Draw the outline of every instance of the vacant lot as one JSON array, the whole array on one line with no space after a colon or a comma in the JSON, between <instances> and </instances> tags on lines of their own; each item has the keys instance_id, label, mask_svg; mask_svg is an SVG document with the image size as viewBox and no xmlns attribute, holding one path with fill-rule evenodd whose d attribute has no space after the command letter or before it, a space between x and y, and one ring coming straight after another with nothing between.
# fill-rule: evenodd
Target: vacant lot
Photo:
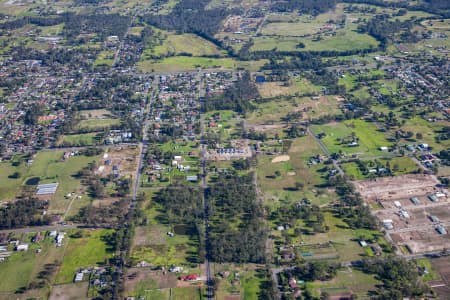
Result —
<instances>
[{"instance_id":1,"label":"vacant lot","mask_svg":"<svg viewBox=\"0 0 450 300\"><path fill-rule=\"evenodd\" d=\"M312 37L303 38L299 37L287 37L277 36L279 37L265 36L254 38L254 46L250 49L253 51L267 51L275 49L279 51L346 51L358 49L366 49L378 46L378 44L376 40L370 36L365 34L360 34L352 30L338 31L335 36L325 36L318 40ZM302 42L305 47L300 49L298 46Z\"/></svg>"},{"instance_id":2,"label":"vacant lot","mask_svg":"<svg viewBox=\"0 0 450 300\"><path fill-rule=\"evenodd\" d=\"M408 174L414 172L419 168L415 162L409 157L405 156L406 157L395 157L391 159L379 159L378 162L382 164L382 167L389 168L393 175L401 175ZM356 162L348 162L346 163L342 163L341 166L344 170L347 175L354 180L360 180L368 178L370 173L365 174L364 175L359 166ZM372 167L367 167L370 169Z\"/></svg>"},{"instance_id":3,"label":"vacant lot","mask_svg":"<svg viewBox=\"0 0 450 300\"><path fill-rule=\"evenodd\" d=\"M47 238L38 243L30 243L31 239L34 234L22 234L15 237L24 243L29 243L30 247L28 251L24 252L14 252L6 261L1 263L0 268L0 275L2 279L0 282L0 298L3 296L2 293L11 293L11 297L7 299L17 299L17 297L12 297L13 292L23 287L27 287L30 282L38 280L37 276L39 272L43 271L46 264L60 263L63 255L64 249L55 247L53 239ZM29 297L44 297L49 290L45 288L45 289L26 292ZM48 280L52 281L55 275L50 275ZM41 253L36 253L36 249L41 249Z\"/></svg>"},{"instance_id":4,"label":"vacant lot","mask_svg":"<svg viewBox=\"0 0 450 300\"><path fill-rule=\"evenodd\" d=\"M101 143L101 140L98 139L97 134L98 133L88 133L84 134L80 134L62 135L60 137L57 144L60 146L64 146L68 147L75 146L87 146L96 145Z\"/></svg>"},{"instance_id":5,"label":"vacant lot","mask_svg":"<svg viewBox=\"0 0 450 300\"><path fill-rule=\"evenodd\" d=\"M77 125L77 129L80 130L84 130L95 131L104 130L105 128L109 128L112 126L121 124L120 123L120 119L110 118L93 118L95 119L91 119L81 120ZM67 137L66 140L67 142Z\"/></svg>"},{"instance_id":6,"label":"vacant lot","mask_svg":"<svg viewBox=\"0 0 450 300\"><path fill-rule=\"evenodd\" d=\"M271 35L294 36L302 36L308 34L313 34L318 32L322 26L322 24L318 23L291 22L277 22L275 23L269 23L265 24L261 32L264 35Z\"/></svg>"},{"instance_id":7,"label":"vacant lot","mask_svg":"<svg viewBox=\"0 0 450 300\"><path fill-rule=\"evenodd\" d=\"M223 53L217 46L206 40L196 35L192 34L187 34L177 35L173 34L168 36L163 42L163 44L155 47L153 55L159 56L164 56L169 54L176 55L182 53L189 53L194 56L217 55L223 55Z\"/></svg>"},{"instance_id":8,"label":"vacant lot","mask_svg":"<svg viewBox=\"0 0 450 300\"><path fill-rule=\"evenodd\" d=\"M112 66L112 65L114 61L115 52L112 50L104 50L99 53L95 61L94 62L94 66Z\"/></svg>"},{"instance_id":9,"label":"vacant lot","mask_svg":"<svg viewBox=\"0 0 450 300\"><path fill-rule=\"evenodd\" d=\"M67 245L61 267L57 276L56 281L58 283L67 283L72 282L75 274L80 268L93 267L104 264L106 259L112 256L112 250L113 245L109 244L113 241L113 230L84 230L82 233L82 237L78 238L72 238L68 236L66 241Z\"/></svg>"},{"instance_id":10,"label":"vacant lot","mask_svg":"<svg viewBox=\"0 0 450 300\"><path fill-rule=\"evenodd\" d=\"M247 114L247 124L264 124L283 123L285 118L289 113L298 112L299 114L299 119L291 121L309 120L318 118L325 115L338 115L342 113L338 107L338 102L334 96L320 96L318 100L314 100L310 97L298 97L286 98L282 97L270 101L257 104L257 109Z\"/></svg>"},{"instance_id":11,"label":"vacant lot","mask_svg":"<svg viewBox=\"0 0 450 300\"><path fill-rule=\"evenodd\" d=\"M75 283L60 285L56 285L52 287L52 291L51 295L49 299L52 300L84 300L91 299L87 297L88 287L88 282L83 282L79 283Z\"/></svg>"},{"instance_id":12,"label":"vacant lot","mask_svg":"<svg viewBox=\"0 0 450 300\"><path fill-rule=\"evenodd\" d=\"M374 180L358 181L354 182L357 191L367 200L376 200L374 199L388 200L407 199L416 196L423 196L436 191L436 186L439 182L435 176L429 175L418 174L416 175L406 175L402 176L378 178Z\"/></svg>"},{"instance_id":13,"label":"vacant lot","mask_svg":"<svg viewBox=\"0 0 450 300\"><path fill-rule=\"evenodd\" d=\"M181 265L185 266L196 263L198 251L198 247L197 236L194 230L183 225L169 225L166 213L161 205L152 201L152 193L149 194L148 201L142 205L145 209L145 214L148 219L148 225L137 227L133 243L131 255L135 262L145 261L155 266L162 266L167 267L173 265ZM167 234L170 231L175 233L172 237Z\"/></svg>"},{"instance_id":14,"label":"vacant lot","mask_svg":"<svg viewBox=\"0 0 450 300\"><path fill-rule=\"evenodd\" d=\"M154 70L156 72L172 72L194 70L201 68L207 69L211 68L226 69L231 69L235 67L235 61L229 58L213 58L199 57L179 56L175 56L156 61L150 60L141 61L138 65L141 70L146 71Z\"/></svg>"},{"instance_id":15,"label":"vacant lot","mask_svg":"<svg viewBox=\"0 0 450 300\"><path fill-rule=\"evenodd\" d=\"M429 146L433 148L433 151L439 151L445 148L445 143L436 143L437 132L441 130L445 126L450 126L450 122L447 121L435 122L432 123L419 117L417 117L406 120L405 124L400 128L405 131L410 131L414 133L414 134L418 133L422 133L422 139L417 140L418 143L425 143L429 144Z\"/></svg>"},{"instance_id":16,"label":"vacant lot","mask_svg":"<svg viewBox=\"0 0 450 300\"><path fill-rule=\"evenodd\" d=\"M304 137L295 139L292 144L288 153L291 160L277 163L271 163L274 156L266 155L258 158L258 184L263 190L268 205L277 205L279 200L289 200L296 201L304 197L311 199L314 202L319 204L331 201L331 193L315 188L326 181L318 171L322 167L319 165L308 166L308 162L311 156L323 153L310 135ZM297 189L296 183L300 184ZM275 175L279 172L279 176Z\"/></svg>"},{"instance_id":17,"label":"vacant lot","mask_svg":"<svg viewBox=\"0 0 450 300\"><path fill-rule=\"evenodd\" d=\"M339 293L348 292L355 294L363 299L364 299L370 295L370 291L375 291L377 285L382 283L376 279L375 279L374 275L367 274L355 269L347 268L348 269L339 270L336 277L329 281L317 281L312 283L308 283L307 286L311 288L315 292L320 295L321 292L326 292L332 296Z\"/></svg>"},{"instance_id":18,"label":"vacant lot","mask_svg":"<svg viewBox=\"0 0 450 300\"><path fill-rule=\"evenodd\" d=\"M325 134L322 141L331 153L336 153L341 152L345 154L358 154L358 156L370 158L376 156L383 156L387 154L378 149L383 146L389 147L391 144L382 133L378 131L374 124L361 120L353 120L339 123L331 123L324 125L313 125L312 128L316 135ZM357 146L349 146L351 137L356 137Z\"/></svg>"},{"instance_id":19,"label":"vacant lot","mask_svg":"<svg viewBox=\"0 0 450 300\"><path fill-rule=\"evenodd\" d=\"M50 201L50 213L64 213L70 201L63 197L70 192L75 192L83 195L82 199L77 199L77 207L83 204L87 204L89 199L88 195L84 193L85 189L82 187L80 179L73 176L89 163L97 161L98 157L87 157L82 155L69 157L65 162L62 159L64 151L49 151L47 152L40 152L33 158L33 162L28 166L22 157L15 158L13 162L4 162L0 163L0 199L4 200L13 199L21 190L25 186L28 179L36 177L39 178L39 183L47 183L58 182L59 184L57 191ZM16 172L19 172L19 177L15 179L7 177ZM76 210L69 213L76 213Z\"/></svg>"},{"instance_id":20,"label":"vacant lot","mask_svg":"<svg viewBox=\"0 0 450 300\"><path fill-rule=\"evenodd\" d=\"M317 255L321 254L326 255L336 255L338 261L346 261L355 259L357 257L361 257L365 256L365 252L363 248L358 245L357 241L359 237L359 232L348 227L347 223L327 212L324 214L325 218L325 224L329 227L329 231L324 233L317 233L313 235L302 235L301 239L305 246L310 245L323 245L321 244L331 243L331 248L325 253L317 253ZM317 250L312 252L316 254Z\"/></svg>"}]
</instances>

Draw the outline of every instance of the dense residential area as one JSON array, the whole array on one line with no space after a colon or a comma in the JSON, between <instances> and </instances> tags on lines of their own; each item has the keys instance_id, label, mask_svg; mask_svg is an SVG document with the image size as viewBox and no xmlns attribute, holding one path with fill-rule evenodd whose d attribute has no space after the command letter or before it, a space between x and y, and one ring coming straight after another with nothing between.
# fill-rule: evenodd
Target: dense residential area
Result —
<instances>
[{"instance_id":1,"label":"dense residential area","mask_svg":"<svg viewBox=\"0 0 450 300\"><path fill-rule=\"evenodd\" d=\"M0 0L0 299L255 300L450 299L450 1L444 0L98 0Z\"/></svg>"}]
</instances>

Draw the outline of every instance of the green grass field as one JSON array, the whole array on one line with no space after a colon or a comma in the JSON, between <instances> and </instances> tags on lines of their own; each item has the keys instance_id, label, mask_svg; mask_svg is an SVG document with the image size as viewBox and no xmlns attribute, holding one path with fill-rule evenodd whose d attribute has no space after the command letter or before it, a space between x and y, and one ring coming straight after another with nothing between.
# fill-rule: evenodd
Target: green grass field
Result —
<instances>
[{"instance_id":1,"label":"green grass field","mask_svg":"<svg viewBox=\"0 0 450 300\"><path fill-rule=\"evenodd\" d=\"M385 135L377 130L374 124L361 120L354 120L338 123L331 123L324 125L313 125L312 128L315 134L325 133L327 135L321 139L331 153L337 153L340 151L347 154L358 154L359 156L368 158L378 156L383 156L387 153L381 151L379 148L383 146L391 147L391 143L387 141ZM350 147L345 143L341 143L339 139L347 137L351 137L353 131L358 140L358 146Z\"/></svg>"},{"instance_id":2,"label":"green grass field","mask_svg":"<svg viewBox=\"0 0 450 300\"><path fill-rule=\"evenodd\" d=\"M256 276L255 272L247 272L241 280L241 283L243 291L243 299L256 300L258 300L258 294L260 290L261 279L260 279Z\"/></svg>"},{"instance_id":3,"label":"green grass field","mask_svg":"<svg viewBox=\"0 0 450 300\"><path fill-rule=\"evenodd\" d=\"M446 121L436 122L432 123L419 117L414 117L406 120L405 124L400 128L405 131L410 131L414 133L421 133L423 137L422 139L418 139L416 143L425 143L429 144L429 146L433 148L433 151L439 151L445 148L445 143L436 143L435 137L437 136L436 131L441 130L443 126L450 126L450 122Z\"/></svg>"},{"instance_id":4,"label":"green grass field","mask_svg":"<svg viewBox=\"0 0 450 300\"><path fill-rule=\"evenodd\" d=\"M95 61L94 62L94 66L102 66L100 65L112 66L114 59L115 52L112 50L104 50L99 53Z\"/></svg>"},{"instance_id":5,"label":"green grass field","mask_svg":"<svg viewBox=\"0 0 450 300\"><path fill-rule=\"evenodd\" d=\"M64 135L60 136L60 137L58 141L58 145L73 146L87 146L99 144L101 141L97 140L96 136L98 135L95 133L86 133L84 134L78 134Z\"/></svg>"},{"instance_id":6,"label":"green grass field","mask_svg":"<svg viewBox=\"0 0 450 300\"><path fill-rule=\"evenodd\" d=\"M179 35L171 34L164 40L163 44L155 47L152 54L158 56L165 56L169 54L176 55L182 53L189 53L194 56L217 55L223 55L224 53L217 46L206 40L196 35L192 34L183 34Z\"/></svg>"},{"instance_id":7,"label":"green grass field","mask_svg":"<svg viewBox=\"0 0 450 300\"><path fill-rule=\"evenodd\" d=\"M148 225L137 227L133 244L131 258L137 262L143 260L156 266L188 265L192 259L196 259L198 248L197 235L191 236L187 234L177 233L172 237L168 236L167 232L175 230L167 224L162 224L161 219L167 218L166 214L161 206L151 200L153 193L149 192L147 196L148 201L143 204L145 214L148 220Z\"/></svg>"},{"instance_id":8,"label":"green grass field","mask_svg":"<svg viewBox=\"0 0 450 300\"><path fill-rule=\"evenodd\" d=\"M363 257L365 254L364 249L357 244L358 232L349 228L347 224L342 220L333 216L330 212L324 213L326 226L329 226L329 231L324 233L318 233L314 235L303 235L302 240L306 245L325 244L323 243L331 242L339 257L337 260L342 261L346 261L353 260L358 257Z\"/></svg>"},{"instance_id":9,"label":"green grass field","mask_svg":"<svg viewBox=\"0 0 450 300\"><path fill-rule=\"evenodd\" d=\"M292 22L277 22L273 23L269 23L265 24L261 32L264 35L269 35L292 36L300 36L308 34L313 34L319 31L322 25L322 24L318 23L314 23Z\"/></svg>"},{"instance_id":10,"label":"green grass field","mask_svg":"<svg viewBox=\"0 0 450 300\"><path fill-rule=\"evenodd\" d=\"M285 162L273 163L270 161L276 156L263 156L258 159L258 166L257 170L258 182L264 193L266 204L270 206L277 206L280 200L296 201L304 197L310 199L313 203L322 204L329 202L333 199L333 193L316 188L316 186L325 183L325 179L321 177L321 173L317 171L324 166L319 165L315 165L308 167L307 163L311 156L319 154L323 154L318 145L311 136L307 136L295 139L288 153L290 160ZM294 188L297 181L304 185L302 189L296 190ZM276 171L280 172L280 177L273 177Z\"/></svg>"},{"instance_id":11,"label":"green grass field","mask_svg":"<svg viewBox=\"0 0 450 300\"><path fill-rule=\"evenodd\" d=\"M438 273L433 267L429 259L427 258L421 258L423 259L419 259L415 260L416 264L421 267L426 269L428 273L423 276L423 280L426 281L434 280L438 280L440 279L440 275Z\"/></svg>"},{"instance_id":12,"label":"green grass field","mask_svg":"<svg viewBox=\"0 0 450 300\"><path fill-rule=\"evenodd\" d=\"M378 161L385 167L389 167L395 176L411 173L415 171L419 168L415 162L409 157L405 156L406 157L396 157L389 159L379 159ZM363 174L356 162L349 162L347 163L342 163L341 166L346 174L351 178L355 180L360 180L369 178L369 176Z\"/></svg>"},{"instance_id":13,"label":"green grass field","mask_svg":"<svg viewBox=\"0 0 450 300\"><path fill-rule=\"evenodd\" d=\"M109 249L110 247L103 239L110 237L113 232L112 230L101 229L103 230L87 230L83 231L83 236L80 238L71 238L67 236L65 243L68 243L67 247L64 254L62 265L56 278L56 283L60 284L72 282L76 271L80 268L99 266L103 264L107 258L113 255Z\"/></svg>"},{"instance_id":14,"label":"green grass field","mask_svg":"<svg viewBox=\"0 0 450 300\"><path fill-rule=\"evenodd\" d=\"M4 262L0 263L0 275L2 279L0 282L0 293L6 293L13 292L22 287L26 287L31 281L37 280L37 274L44 269L44 265L61 261L64 252L63 248L59 248L55 247L53 240L48 238L38 243L30 243L31 238L34 234L24 234L17 237L24 243L28 243L29 245L29 250L25 252L15 252ZM45 288L39 292L39 296L44 298L49 289ZM35 253L38 248L42 250L40 253ZM51 276L52 279L55 276Z\"/></svg>"},{"instance_id":15,"label":"green grass field","mask_svg":"<svg viewBox=\"0 0 450 300\"><path fill-rule=\"evenodd\" d=\"M73 176L75 174L90 162L96 161L98 157L75 156L71 157L65 161L61 161L64 151L50 151L48 152L40 152L33 160L32 166L26 166L26 162L22 162L19 166L12 166L12 164L4 162L0 163L0 196L1 200L12 199L20 192L21 186L25 183L27 179L34 177L40 177L40 183L47 183L58 182L59 186L53 198L51 199L49 208L51 213L63 213L69 204L69 201L63 197L70 192L75 192L79 193L81 188L81 181ZM78 208L88 203L89 199L88 195L83 195L82 199L76 201L72 207L70 214L76 213ZM15 172L19 172L21 176L17 179L12 179L7 177Z\"/></svg>"},{"instance_id":16,"label":"green grass field","mask_svg":"<svg viewBox=\"0 0 450 300\"><path fill-rule=\"evenodd\" d=\"M342 31L338 31L336 36L323 36L321 40L315 42L313 37L302 38L298 37L271 37L265 36L254 38L254 46L250 49L253 51L267 51L275 48L279 51L347 51L357 49L366 49L377 46L378 44L376 40L370 36L365 34L360 34L352 30L346 30ZM301 42L304 44L306 48L299 48L295 47Z\"/></svg>"},{"instance_id":17,"label":"green grass field","mask_svg":"<svg viewBox=\"0 0 450 300\"><path fill-rule=\"evenodd\" d=\"M108 128L115 125L119 125L121 121L119 120L121 119L107 118L101 118L97 119L93 119L81 120L76 126L78 130L90 130L94 131L101 130L105 128Z\"/></svg>"},{"instance_id":18,"label":"green grass field","mask_svg":"<svg viewBox=\"0 0 450 300\"><path fill-rule=\"evenodd\" d=\"M247 124L270 124L272 123L277 124L283 123L283 118L287 116L289 113L296 112L301 112L301 120L309 120L318 118L325 115L340 115L341 111L338 106L338 102L334 96L321 96L319 100L312 100L311 97L297 97L289 99L285 97L280 97L270 101L256 104L256 109L248 113L247 114Z\"/></svg>"},{"instance_id":19,"label":"green grass field","mask_svg":"<svg viewBox=\"0 0 450 300\"><path fill-rule=\"evenodd\" d=\"M350 292L355 294L363 299L369 296L369 291L373 291L376 290L376 285L381 284L381 282L375 279L374 275L367 274L355 269L347 269L339 270L336 277L329 281L318 281L307 284L307 287L312 289L315 294L320 294L320 292L326 292L330 295L345 292Z\"/></svg>"},{"instance_id":20,"label":"green grass field","mask_svg":"<svg viewBox=\"0 0 450 300\"><path fill-rule=\"evenodd\" d=\"M171 72L193 70L200 68L208 69L209 68L216 68L231 69L235 67L236 63L230 58L210 58L202 57L174 56L157 61L147 60L139 62L138 66L142 71L146 71L153 70L156 72Z\"/></svg>"}]
</instances>

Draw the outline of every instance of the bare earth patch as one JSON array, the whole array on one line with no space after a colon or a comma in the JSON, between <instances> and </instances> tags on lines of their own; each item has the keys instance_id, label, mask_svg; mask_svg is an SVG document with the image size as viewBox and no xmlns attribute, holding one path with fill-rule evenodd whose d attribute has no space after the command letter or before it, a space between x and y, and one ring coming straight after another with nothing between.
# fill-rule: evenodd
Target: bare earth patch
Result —
<instances>
[{"instance_id":1,"label":"bare earth patch","mask_svg":"<svg viewBox=\"0 0 450 300\"><path fill-rule=\"evenodd\" d=\"M273 161L270 162L275 163L288 161L290 160L290 156L288 155L280 155L282 156L278 156L271 160Z\"/></svg>"},{"instance_id":2,"label":"bare earth patch","mask_svg":"<svg viewBox=\"0 0 450 300\"><path fill-rule=\"evenodd\" d=\"M87 297L88 283L89 282L83 282L81 283L77 283L61 285L57 285L53 287L51 295L49 299L52 300L73 300L90 299Z\"/></svg>"}]
</instances>

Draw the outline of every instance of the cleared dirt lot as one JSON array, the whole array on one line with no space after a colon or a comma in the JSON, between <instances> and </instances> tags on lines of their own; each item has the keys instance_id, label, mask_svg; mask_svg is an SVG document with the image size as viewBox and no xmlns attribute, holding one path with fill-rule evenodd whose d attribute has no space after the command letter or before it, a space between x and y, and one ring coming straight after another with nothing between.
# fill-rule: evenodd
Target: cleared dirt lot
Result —
<instances>
[{"instance_id":1,"label":"cleared dirt lot","mask_svg":"<svg viewBox=\"0 0 450 300\"><path fill-rule=\"evenodd\" d=\"M127 292L131 292L135 290L137 286L140 282L154 282L155 284L154 288L159 289L172 288L176 287L177 283L177 275L173 273L169 273L161 271L162 270L154 271L144 268L132 268L127 271L126 279L125 288Z\"/></svg>"},{"instance_id":2,"label":"cleared dirt lot","mask_svg":"<svg viewBox=\"0 0 450 300\"><path fill-rule=\"evenodd\" d=\"M393 228L385 228L386 232L395 244L400 247L405 254L412 253L421 253L437 251L450 248L450 235L447 233L439 233L438 228L444 229L450 232L450 198L447 191L437 187L438 181L435 176L419 174L401 176L378 178L374 180L367 180L354 182L356 189L363 197L368 204L374 204L379 209L374 209L372 213L386 227L385 223L390 223ZM432 202L428 196L433 195L437 193L441 195ZM414 197L417 199L415 203L410 199Z\"/></svg>"},{"instance_id":3,"label":"cleared dirt lot","mask_svg":"<svg viewBox=\"0 0 450 300\"><path fill-rule=\"evenodd\" d=\"M53 286L51 295L49 299L52 300L80 300L89 299L87 296L88 286L88 282L83 282L81 283L77 283Z\"/></svg>"},{"instance_id":4,"label":"cleared dirt lot","mask_svg":"<svg viewBox=\"0 0 450 300\"><path fill-rule=\"evenodd\" d=\"M448 198L440 198L440 202L436 203L426 199L421 199L421 205L412 205L403 205L407 200L402 201L402 207L400 208L391 208L375 211L374 214L382 223L385 220L392 220L393 229L387 231L391 236L392 240L398 245L404 246L412 253L421 253L441 250L450 248L450 237L449 233L441 234L437 231L438 225L448 230L450 229L450 203ZM408 216L402 215L402 212L406 212Z\"/></svg>"},{"instance_id":5,"label":"cleared dirt lot","mask_svg":"<svg viewBox=\"0 0 450 300\"><path fill-rule=\"evenodd\" d=\"M434 269L440 274L441 280L437 280L429 281L428 283L433 290L437 293L440 299L450 299L450 257L444 257L442 258L432 259L431 262Z\"/></svg>"},{"instance_id":6,"label":"cleared dirt lot","mask_svg":"<svg viewBox=\"0 0 450 300\"><path fill-rule=\"evenodd\" d=\"M411 197L423 196L438 190L435 186L441 182L433 175L417 174L409 174L402 176L377 178L373 180L354 181L354 184L357 190L367 201L382 200L388 200L407 199Z\"/></svg>"},{"instance_id":7,"label":"cleared dirt lot","mask_svg":"<svg viewBox=\"0 0 450 300\"><path fill-rule=\"evenodd\" d=\"M113 173L113 167L117 166L120 176L132 176L136 172L137 164L137 159L139 152L138 146L117 146L109 148L107 152L103 156L103 160L98 169L96 173L102 176L106 176Z\"/></svg>"}]
</instances>

